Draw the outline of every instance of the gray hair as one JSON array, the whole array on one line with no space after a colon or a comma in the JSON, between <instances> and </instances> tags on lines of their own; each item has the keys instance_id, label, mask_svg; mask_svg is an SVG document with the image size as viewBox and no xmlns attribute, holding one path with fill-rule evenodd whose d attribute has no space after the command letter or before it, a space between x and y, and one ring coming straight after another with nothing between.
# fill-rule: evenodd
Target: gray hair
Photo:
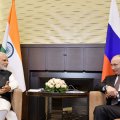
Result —
<instances>
[{"instance_id":1,"label":"gray hair","mask_svg":"<svg viewBox=\"0 0 120 120\"><path fill-rule=\"evenodd\" d=\"M5 53L1 52L0 51L0 56L4 56L3 55L7 57L7 55Z\"/></svg>"}]
</instances>

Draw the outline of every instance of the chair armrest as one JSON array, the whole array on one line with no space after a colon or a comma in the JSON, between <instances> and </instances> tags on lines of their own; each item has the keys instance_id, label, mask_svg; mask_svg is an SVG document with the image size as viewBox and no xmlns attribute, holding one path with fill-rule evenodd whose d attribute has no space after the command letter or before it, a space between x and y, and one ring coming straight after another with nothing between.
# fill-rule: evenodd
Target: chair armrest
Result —
<instances>
[{"instance_id":1,"label":"chair armrest","mask_svg":"<svg viewBox=\"0 0 120 120\"><path fill-rule=\"evenodd\" d=\"M105 96L102 92L98 91L90 91L89 96L89 120L93 120L93 112L95 107L99 105L105 104L106 102Z\"/></svg>"},{"instance_id":2,"label":"chair armrest","mask_svg":"<svg viewBox=\"0 0 120 120\"><path fill-rule=\"evenodd\" d=\"M15 89L13 92L11 100L12 107L14 112L16 113L18 120L21 120L22 112L22 90L20 89Z\"/></svg>"}]
</instances>

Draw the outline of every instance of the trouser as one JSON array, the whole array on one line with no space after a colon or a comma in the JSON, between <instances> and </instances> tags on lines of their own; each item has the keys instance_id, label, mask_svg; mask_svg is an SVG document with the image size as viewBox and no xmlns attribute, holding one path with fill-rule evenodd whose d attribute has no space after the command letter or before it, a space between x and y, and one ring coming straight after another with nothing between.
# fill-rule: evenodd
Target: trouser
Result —
<instances>
[{"instance_id":1,"label":"trouser","mask_svg":"<svg viewBox=\"0 0 120 120\"><path fill-rule=\"evenodd\" d=\"M101 106L96 106L94 112L94 120L114 120L116 118L120 118L120 105L99 105Z\"/></svg>"},{"instance_id":2,"label":"trouser","mask_svg":"<svg viewBox=\"0 0 120 120\"><path fill-rule=\"evenodd\" d=\"M8 112L7 110L0 110L0 120L5 120L5 118Z\"/></svg>"}]
</instances>

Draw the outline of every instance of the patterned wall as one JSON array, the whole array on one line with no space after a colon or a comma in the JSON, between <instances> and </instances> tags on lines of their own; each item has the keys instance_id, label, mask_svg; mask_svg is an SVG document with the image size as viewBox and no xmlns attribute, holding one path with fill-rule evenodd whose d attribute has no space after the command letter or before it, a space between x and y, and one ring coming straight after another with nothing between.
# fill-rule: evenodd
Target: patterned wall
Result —
<instances>
[{"instance_id":1,"label":"patterned wall","mask_svg":"<svg viewBox=\"0 0 120 120\"><path fill-rule=\"evenodd\" d=\"M18 20L19 30L20 34L21 44L63 44L68 43L72 44L81 43L104 43L106 38L106 33L108 21L110 2L110 0L16 0L16 9ZM4 33L8 16L9 14L11 3L12 0L0 0L0 42L1 44ZM120 8L120 0L117 0L118 5Z\"/></svg>"}]
</instances>

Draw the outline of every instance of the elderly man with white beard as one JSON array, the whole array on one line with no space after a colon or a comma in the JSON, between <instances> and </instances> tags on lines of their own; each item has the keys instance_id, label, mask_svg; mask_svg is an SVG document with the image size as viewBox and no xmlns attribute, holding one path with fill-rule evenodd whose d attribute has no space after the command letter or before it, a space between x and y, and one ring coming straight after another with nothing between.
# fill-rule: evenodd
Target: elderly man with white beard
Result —
<instances>
[{"instance_id":1,"label":"elderly man with white beard","mask_svg":"<svg viewBox=\"0 0 120 120\"><path fill-rule=\"evenodd\" d=\"M8 62L8 58L5 53L0 52L0 120L5 120L7 113L10 111L11 107L10 99L11 93L14 89L18 87L18 84L13 75L10 71L7 70Z\"/></svg>"}]
</instances>

